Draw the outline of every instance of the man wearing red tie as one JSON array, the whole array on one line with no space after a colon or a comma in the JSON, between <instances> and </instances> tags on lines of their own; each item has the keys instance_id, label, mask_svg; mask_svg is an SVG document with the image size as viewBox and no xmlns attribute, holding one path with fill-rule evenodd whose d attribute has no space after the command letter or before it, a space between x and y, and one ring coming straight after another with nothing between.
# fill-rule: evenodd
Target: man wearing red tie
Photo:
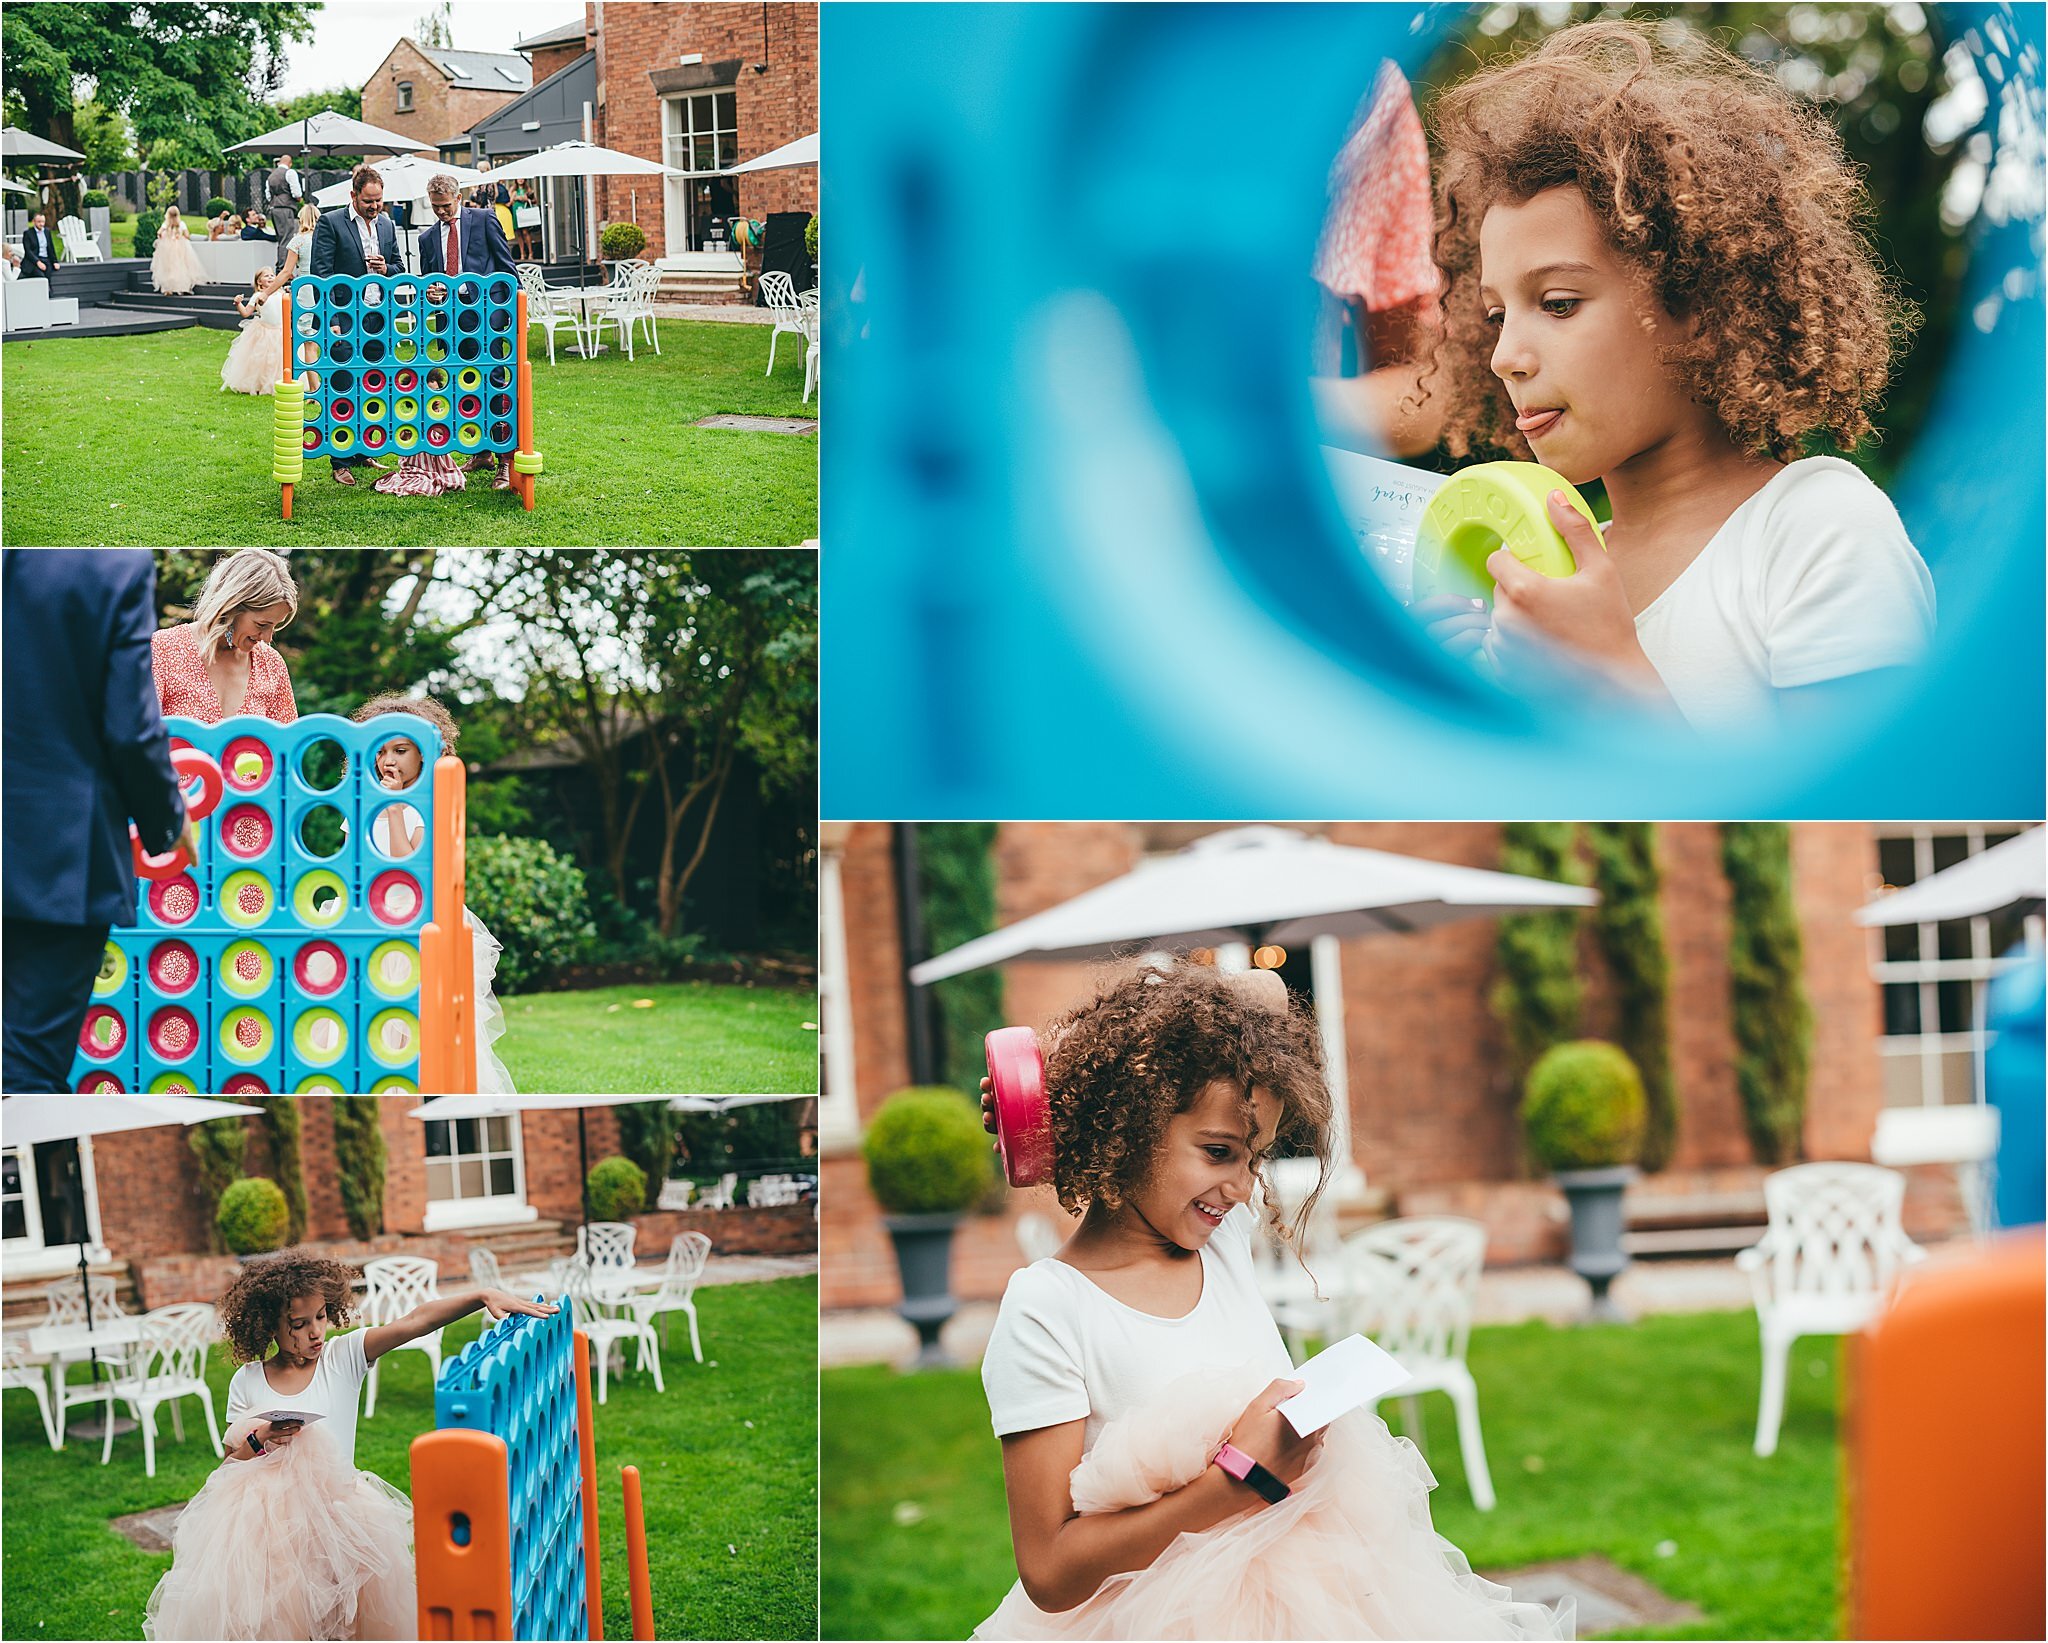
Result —
<instances>
[{"instance_id":1,"label":"man wearing red tie","mask_svg":"<svg viewBox=\"0 0 2048 1643\"><path fill-rule=\"evenodd\" d=\"M514 255L494 211L461 206L458 183L453 177L442 173L428 180L428 197L435 221L421 236L419 245L421 274L518 274ZM511 489L510 456L481 452L471 458L466 467L472 472L496 467L495 490Z\"/></svg>"}]
</instances>

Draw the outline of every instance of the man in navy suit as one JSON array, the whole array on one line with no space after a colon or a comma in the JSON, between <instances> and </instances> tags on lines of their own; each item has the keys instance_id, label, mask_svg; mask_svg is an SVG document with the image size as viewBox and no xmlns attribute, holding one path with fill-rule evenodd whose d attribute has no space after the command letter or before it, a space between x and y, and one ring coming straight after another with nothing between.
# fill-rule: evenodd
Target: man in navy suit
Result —
<instances>
[{"instance_id":1,"label":"man in navy suit","mask_svg":"<svg viewBox=\"0 0 2048 1643\"><path fill-rule=\"evenodd\" d=\"M453 177L442 173L428 180L428 198L436 221L420 235L420 261L422 275L448 273L503 274L517 278L515 256L494 210L461 206L457 181ZM510 456L479 452L467 464L468 471L498 470L493 489L508 490L511 486Z\"/></svg>"},{"instance_id":2,"label":"man in navy suit","mask_svg":"<svg viewBox=\"0 0 2048 1643\"><path fill-rule=\"evenodd\" d=\"M313 232L308 273L317 277L397 273L406 272L395 227L383 209L383 187L380 174L365 164L353 173L349 209L324 214ZM385 465L360 455L332 458L332 471L335 482L353 486L358 482L352 468L361 465L381 468Z\"/></svg>"},{"instance_id":3,"label":"man in navy suit","mask_svg":"<svg viewBox=\"0 0 2048 1643\"><path fill-rule=\"evenodd\" d=\"M162 854L184 833L195 856L152 674L155 572L146 550L87 549L59 551L8 550L0 560L4 597L4 837L0 843L0 882L4 882L3 1012L0 1016L0 1083L8 1093L64 1092L111 925L133 926L137 901L128 823L132 816L145 849Z\"/></svg>"},{"instance_id":4,"label":"man in navy suit","mask_svg":"<svg viewBox=\"0 0 2048 1643\"><path fill-rule=\"evenodd\" d=\"M24 232L22 262L18 277L48 280L56 268L54 240L47 227L46 213L39 209L33 214L30 227Z\"/></svg>"}]
</instances>

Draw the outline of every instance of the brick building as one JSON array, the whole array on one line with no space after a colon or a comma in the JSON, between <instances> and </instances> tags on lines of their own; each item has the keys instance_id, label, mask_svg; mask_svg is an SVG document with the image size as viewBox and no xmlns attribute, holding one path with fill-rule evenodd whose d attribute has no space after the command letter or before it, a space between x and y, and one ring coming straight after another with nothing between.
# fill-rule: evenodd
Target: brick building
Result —
<instances>
[{"instance_id":1,"label":"brick building","mask_svg":"<svg viewBox=\"0 0 2048 1643\"><path fill-rule=\"evenodd\" d=\"M424 45L404 37L393 46L362 88L362 118L368 123L416 138L426 148L439 150L447 141L527 92L534 82L529 59L516 53L472 52Z\"/></svg>"},{"instance_id":2,"label":"brick building","mask_svg":"<svg viewBox=\"0 0 2048 1643\"><path fill-rule=\"evenodd\" d=\"M1347 1096L1351 1174L1340 1213L1346 1225L1381 1214L1460 1213L1489 1225L1489 1259L1500 1264L1560 1258L1564 1242L1562 1197L1525 1171L1501 1031L1487 1003L1494 974L1495 923L1479 918L1411 935L1319 942L1314 955L1294 955L1283 977L1307 996L1343 1049L1333 1081ZM1973 1098L1974 993L2019 932L2015 918L1879 934L1856 927L1850 916L1882 883L1905 884L2009 834L2014 828L1873 828L1866 824L1804 824L1793 829L1795 890L1815 1032L1804 1139L1806 1157L1868 1159L1880 1112ZM825 1307L890 1305L897 1294L893 1258L856 1149L861 1128L883 1098L912 1080L890 825L828 825L821 888L825 1094L822 1104ZM1728 983L1729 897L1712 824L1665 824L1658 831L1663 924L1671 965L1671 1048L1681 1121L1672 1166L1642 1186L1664 1204L1757 1197L1761 1175L1746 1138L1736 1084ZM1209 828L1182 825L1012 823L996 835L997 924L1011 924L1129 870L1148 853L1178 848ZM1336 842L1481 867L1498 864L1496 824L1360 823L1311 828ZM1060 1216L1048 1187L1012 1194L1009 1214L970 1217L956 1243L955 1289L967 1298L994 1298L1019 1260L1013 1218L1028 1208ZM1017 962L1004 968L1006 1019L1039 1026L1093 990L1095 965ZM1960 1219L1952 1172L1937 1168L1913 1173L1908 1226L1920 1234L1950 1231ZM1612 1035L1615 1007L1590 932L1582 945L1588 1035Z\"/></svg>"},{"instance_id":3,"label":"brick building","mask_svg":"<svg viewBox=\"0 0 2048 1643\"><path fill-rule=\"evenodd\" d=\"M306 1243L350 1260L374 1253L417 1253L439 1261L444 1282L467 1283L469 1247L480 1243L499 1251L508 1271L517 1263L538 1265L573 1248L585 1166L619 1151L617 1116L608 1106L533 1110L495 1118L428 1123L410 1116L415 1100L385 1099L377 1104L387 1152L382 1234L365 1243L352 1241L339 1190L331 1097L302 1097L301 1172L307 1195ZM5 1149L3 1266L9 1311L35 1305L39 1282L75 1269L80 1233L64 1177L76 1158L83 1187L87 1255L95 1269L116 1274L144 1307L214 1297L234 1271L234 1258L208 1255L207 1206L185 1127L169 1126L101 1136L86 1142ZM783 1210L651 1211L634 1219L643 1249L662 1253L675 1233L694 1227L712 1235L716 1253L791 1253L816 1247L809 1205ZM243 1174L264 1177L274 1170L266 1124L251 1118Z\"/></svg>"}]
</instances>

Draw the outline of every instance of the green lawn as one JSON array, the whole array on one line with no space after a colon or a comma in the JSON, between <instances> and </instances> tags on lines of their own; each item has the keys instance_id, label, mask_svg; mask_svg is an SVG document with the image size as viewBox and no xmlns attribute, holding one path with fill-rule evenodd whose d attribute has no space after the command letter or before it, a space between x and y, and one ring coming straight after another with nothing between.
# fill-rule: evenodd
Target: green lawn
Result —
<instances>
[{"instance_id":1,"label":"green lawn","mask_svg":"<svg viewBox=\"0 0 2048 1643\"><path fill-rule=\"evenodd\" d=\"M818 1088L817 1049L817 995L807 991L694 982L542 993L504 998L507 1031L495 1047L520 1092L685 1094L814 1093ZM634 1006L641 999L653 999L650 1009Z\"/></svg>"},{"instance_id":2,"label":"green lawn","mask_svg":"<svg viewBox=\"0 0 2048 1643\"><path fill-rule=\"evenodd\" d=\"M815 416L819 398L802 405L802 349L783 337L773 377L764 377L770 332L755 326L663 319L659 357L642 347L632 363L616 347L591 362L562 352L550 368L543 347L535 364L535 439L544 461L533 514L485 483L433 500L395 498L332 484L326 460L308 461L289 526L280 519L279 487L270 480L271 403L267 397L220 393L219 371L233 334L202 328L125 337L7 343L4 395L5 542L9 545L410 545L467 546L666 544L693 546L788 545L817 537L817 437L689 427L708 413Z\"/></svg>"},{"instance_id":3,"label":"green lawn","mask_svg":"<svg viewBox=\"0 0 2048 1643\"><path fill-rule=\"evenodd\" d=\"M672 1638L799 1638L816 1636L816 1280L807 1278L706 1289L697 1296L707 1363L692 1361L680 1319L663 1354L666 1395L636 1372L615 1383L596 1417L605 1628L611 1637L631 1637L619 1468L631 1463L641 1470L657 1636ZM186 1443L171 1442L168 1411L159 1411L158 1476L144 1478L140 1433L117 1435L112 1464L100 1467L98 1445L78 1440L51 1452L29 1395L15 1390L5 1397L4 1451L8 1508L4 1525L5 1635L10 1638L138 1638L147 1596L172 1559L145 1553L107 1527L108 1518L190 1499L212 1469L202 1416L188 1399ZM359 1425L357 1464L409 1489L408 1445L433 1423L427 1359L408 1350L381 1365L377 1415ZM223 1349L214 1350L208 1376L223 1416L229 1368ZM453 1349L478 1333L474 1318L449 1329L443 1340Z\"/></svg>"},{"instance_id":4,"label":"green lawn","mask_svg":"<svg viewBox=\"0 0 2048 1643\"><path fill-rule=\"evenodd\" d=\"M1425 1397L1434 1525L1483 1570L1599 1553L1703 1611L1703 1624L1630 1636L1800 1638L1840 1635L1836 1410L1840 1361L1832 1339L1798 1343L1780 1448L1769 1461L1751 1454L1758 1385L1756 1322L1748 1313L1658 1317L1625 1327L1571 1330L1541 1324L1474 1330L1470 1353L1499 1506L1485 1515L1470 1506L1447 1398ZM977 1373L959 1371L907 1376L885 1368L828 1370L822 1377L822 1602L825 1638L961 1638L992 1611L1014 1579L1000 1463Z\"/></svg>"}]
</instances>

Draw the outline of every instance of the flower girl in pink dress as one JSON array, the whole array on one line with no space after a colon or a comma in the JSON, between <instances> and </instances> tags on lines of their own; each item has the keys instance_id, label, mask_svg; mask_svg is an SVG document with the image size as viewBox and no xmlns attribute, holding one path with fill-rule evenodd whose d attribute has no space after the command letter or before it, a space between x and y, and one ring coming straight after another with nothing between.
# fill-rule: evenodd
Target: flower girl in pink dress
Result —
<instances>
[{"instance_id":1,"label":"flower girl in pink dress","mask_svg":"<svg viewBox=\"0 0 2048 1643\"><path fill-rule=\"evenodd\" d=\"M1019 1582L974 1636L989 1639L1472 1639L1570 1636L1571 1615L1523 1602L1481 1577L1431 1525L1427 1495L1435 1482L1416 1447L1361 1409L1302 1439L1276 1410L1301 1384L1257 1285L1253 1257L1255 1183L1276 1144L1329 1163L1331 1109L1315 1025L1270 977L1227 977L1193 964L1132 973L1053 1027L1045 1052L1055 1188L1081 1224L1061 1251L1012 1275L983 1363L983 1378L1002 1457Z\"/></svg>"}]
</instances>

